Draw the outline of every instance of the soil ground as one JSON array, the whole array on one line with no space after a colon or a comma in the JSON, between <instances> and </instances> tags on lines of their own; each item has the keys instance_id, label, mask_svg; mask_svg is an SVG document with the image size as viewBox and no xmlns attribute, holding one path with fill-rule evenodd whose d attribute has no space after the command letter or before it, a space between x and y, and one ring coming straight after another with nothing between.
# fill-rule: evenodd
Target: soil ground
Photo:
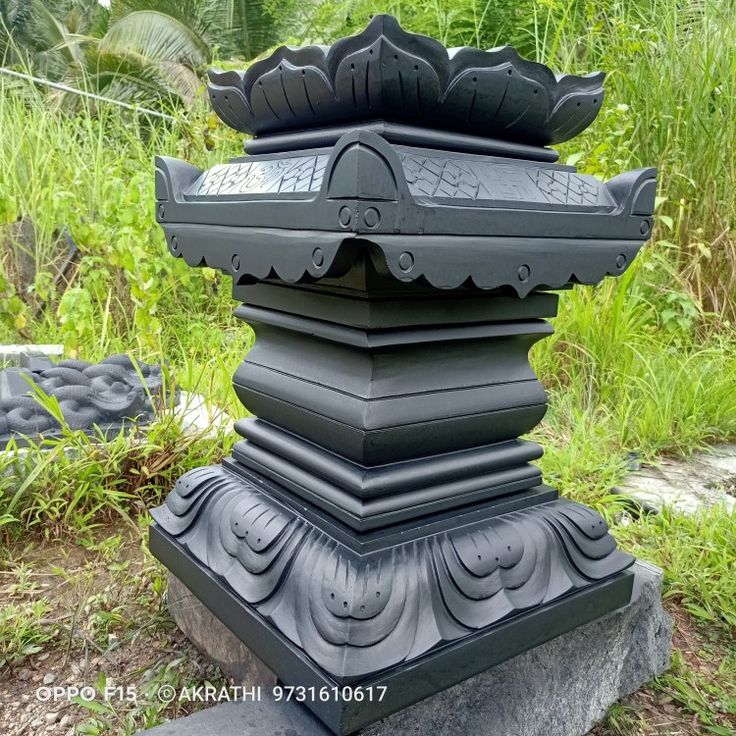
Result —
<instances>
[{"instance_id":1,"label":"soil ground","mask_svg":"<svg viewBox=\"0 0 736 736\"><path fill-rule=\"evenodd\" d=\"M100 529L93 539L49 542L39 539L11 545L0 573L0 600L16 612L5 624L18 640L15 655L0 671L0 733L10 736L72 736L76 734L128 734L203 707L202 703L160 701L161 688L209 683L221 685L227 681L196 652L168 618L165 605L165 570L145 551L145 532L126 524ZM674 600L666 603L675 623L673 667L671 672L613 707L604 722L592 731L590 736L694 736L707 733L736 734L736 654L708 636ZM71 687L88 690L69 699ZM25 646L27 655L17 654Z\"/></svg>"}]
</instances>

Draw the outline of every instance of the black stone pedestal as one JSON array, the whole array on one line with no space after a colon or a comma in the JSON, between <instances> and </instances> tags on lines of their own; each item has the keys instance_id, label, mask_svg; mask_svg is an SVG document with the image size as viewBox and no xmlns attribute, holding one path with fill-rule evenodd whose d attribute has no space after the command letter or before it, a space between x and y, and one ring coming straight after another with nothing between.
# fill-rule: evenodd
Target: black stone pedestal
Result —
<instances>
[{"instance_id":1,"label":"black stone pedestal","mask_svg":"<svg viewBox=\"0 0 736 736\"><path fill-rule=\"evenodd\" d=\"M632 557L618 551L598 513L558 497L531 462L542 455L541 446L516 438L536 425L546 411L546 394L527 363L529 346L552 330L542 317L555 314L556 296L542 293L527 297L458 295L393 284L376 272L370 259L359 258L344 281L353 288L324 283L306 288L267 284L235 290L248 302L235 312L255 327L258 339L234 377L237 394L260 417L235 424L245 438L222 465L193 470L179 480L164 507L154 510L150 549L286 684L323 689L387 687L380 702L331 697L306 703L335 733L347 733L629 602Z\"/></svg>"},{"instance_id":2,"label":"black stone pedestal","mask_svg":"<svg viewBox=\"0 0 736 736\"><path fill-rule=\"evenodd\" d=\"M242 437L223 464L187 472L153 515L151 549L284 683L315 690L304 702L334 733L346 734L622 606L630 600L633 557L619 551L599 513L556 496L534 464L543 448L520 438L540 422L547 397L528 362L529 347L550 333L558 298L549 291L624 273L650 231L655 186L653 169L630 172L605 183L556 163L556 153L543 145L568 139L592 121L602 100L601 76L555 78L547 68L521 60L511 50L449 52L432 40L403 32L392 18L379 17L364 32L329 48L281 49L246 72L212 74L211 101L225 123L259 136L247 146L255 154L202 172L178 160L156 159L157 215L172 253L194 266L209 265L233 275L236 315L253 326L258 339L233 378L237 395L255 416L235 426Z\"/></svg>"},{"instance_id":3,"label":"black stone pedestal","mask_svg":"<svg viewBox=\"0 0 736 736\"><path fill-rule=\"evenodd\" d=\"M150 534L150 548L154 555L178 575L192 592L260 659L268 663L283 684L306 689L303 704L313 712L336 734L351 733L420 700L616 609L630 600L633 576L624 572L560 598L546 605L538 605L508 621L475 633L459 630L453 632L458 639L404 666L402 661L386 670L373 672L365 661L380 662L388 647L374 646L376 651L358 655L359 664L345 662L343 674L330 673L302 654L280 631L284 622L277 619L278 628L272 625L268 613L243 601L230 586L193 555L182 550L177 541L154 524ZM437 611L420 611L389 640L401 655L409 647L400 643L402 633L407 640L417 630L434 628L438 622L432 619ZM308 598L300 602L296 619L308 617L307 608L320 603ZM291 624L299 630L314 627L316 623L296 620ZM308 644L301 642L315 659L325 655ZM336 656L334 652L327 656L334 668ZM329 649L329 642L322 641L323 649Z\"/></svg>"}]
</instances>

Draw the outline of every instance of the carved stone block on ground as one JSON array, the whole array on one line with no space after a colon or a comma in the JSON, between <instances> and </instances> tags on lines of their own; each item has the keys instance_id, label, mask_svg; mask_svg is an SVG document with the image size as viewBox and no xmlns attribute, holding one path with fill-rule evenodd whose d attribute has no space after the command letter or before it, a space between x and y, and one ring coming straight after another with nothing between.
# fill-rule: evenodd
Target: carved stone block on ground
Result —
<instances>
[{"instance_id":1,"label":"carved stone block on ground","mask_svg":"<svg viewBox=\"0 0 736 736\"><path fill-rule=\"evenodd\" d=\"M95 434L99 430L105 433L112 433L150 422L154 416L156 402L164 400L164 379L161 366L135 362L128 355L113 355L95 365L81 360L61 360L57 364L46 357L30 353L21 358L21 367L0 370L0 449L13 439L21 446L28 441L60 436L62 428L58 419L39 399L44 395L56 401L67 428Z\"/></svg>"}]
</instances>

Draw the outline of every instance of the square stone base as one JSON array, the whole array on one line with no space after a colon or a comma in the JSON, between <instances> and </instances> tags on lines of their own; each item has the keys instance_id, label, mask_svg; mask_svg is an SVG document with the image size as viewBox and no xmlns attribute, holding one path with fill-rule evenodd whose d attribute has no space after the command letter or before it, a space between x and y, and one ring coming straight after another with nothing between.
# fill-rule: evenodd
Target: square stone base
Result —
<instances>
[{"instance_id":1,"label":"square stone base","mask_svg":"<svg viewBox=\"0 0 736 736\"><path fill-rule=\"evenodd\" d=\"M225 675L233 679L234 684L249 687L263 686L268 688L276 684L277 676L215 616L194 595L173 573L169 572L168 577L167 603L170 614L179 628L199 651L218 666Z\"/></svg>"},{"instance_id":2,"label":"square stone base","mask_svg":"<svg viewBox=\"0 0 736 736\"><path fill-rule=\"evenodd\" d=\"M361 736L425 736L428 732L443 736L458 734L480 736L583 736L603 717L610 706L668 668L671 640L671 622L661 603L662 571L646 563L637 562L634 567L634 589L630 604L485 671L398 712L361 731ZM222 704L147 732L151 736L185 736L190 733L205 736L275 736L286 732L301 736L327 736L331 732L297 702L273 702L269 685L275 682L275 676L173 576L169 604L173 618L201 651L215 660L238 684L263 686L263 700Z\"/></svg>"}]
</instances>

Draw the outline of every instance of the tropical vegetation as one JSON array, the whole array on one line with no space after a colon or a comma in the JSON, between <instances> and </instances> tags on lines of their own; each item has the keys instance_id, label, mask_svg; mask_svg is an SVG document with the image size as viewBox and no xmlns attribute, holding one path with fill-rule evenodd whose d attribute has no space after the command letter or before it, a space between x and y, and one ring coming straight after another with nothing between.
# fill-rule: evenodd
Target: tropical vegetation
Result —
<instances>
[{"instance_id":1,"label":"tropical vegetation","mask_svg":"<svg viewBox=\"0 0 736 736\"><path fill-rule=\"evenodd\" d=\"M205 106L203 73L209 65L242 67L280 41L324 43L361 28L375 11L393 12L407 29L436 36L448 45L494 46L505 41L562 72L608 71L605 107L591 129L561 148L562 159L604 179L638 166L658 166L659 186L654 236L625 278L563 293L555 335L535 346L532 360L550 395L550 411L536 434L548 448L542 463L547 482L603 511L623 545L666 569L665 594L676 623L674 667L667 676L612 710L598 734L736 734L736 518L723 507L685 517L671 510L644 516L610 492L627 474L632 457L652 463L736 437L736 10L733 0L488 0L342 0L226 2L215 0L112 0L108 9L91 0L0 0L0 52L2 67L167 114L168 120L0 73L0 342L63 342L67 355L96 360L115 352L129 352L143 360L167 361L180 387L203 394L233 418L244 412L230 389L231 374L253 341L252 331L231 317L230 283L214 270L193 270L169 255L154 219L152 157L158 153L184 158L203 168L242 152L242 137L224 127ZM128 733L182 711L162 708L152 695L162 682L202 681L220 676L205 668L175 633L165 613L163 571L145 552L146 509L157 504L173 479L189 466L218 459L233 437L224 429L215 437L184 433L172 410L165 407L152 431L99 444L70 430L55 446L0 454L0 665L19 688L19 674L70 653L98 652L94 677L131 677L141 686L139 704L96 710L74 705L79 733ZM72 240L79 254L61 278L58 265Z\"/></svg>"}]
</instances>

